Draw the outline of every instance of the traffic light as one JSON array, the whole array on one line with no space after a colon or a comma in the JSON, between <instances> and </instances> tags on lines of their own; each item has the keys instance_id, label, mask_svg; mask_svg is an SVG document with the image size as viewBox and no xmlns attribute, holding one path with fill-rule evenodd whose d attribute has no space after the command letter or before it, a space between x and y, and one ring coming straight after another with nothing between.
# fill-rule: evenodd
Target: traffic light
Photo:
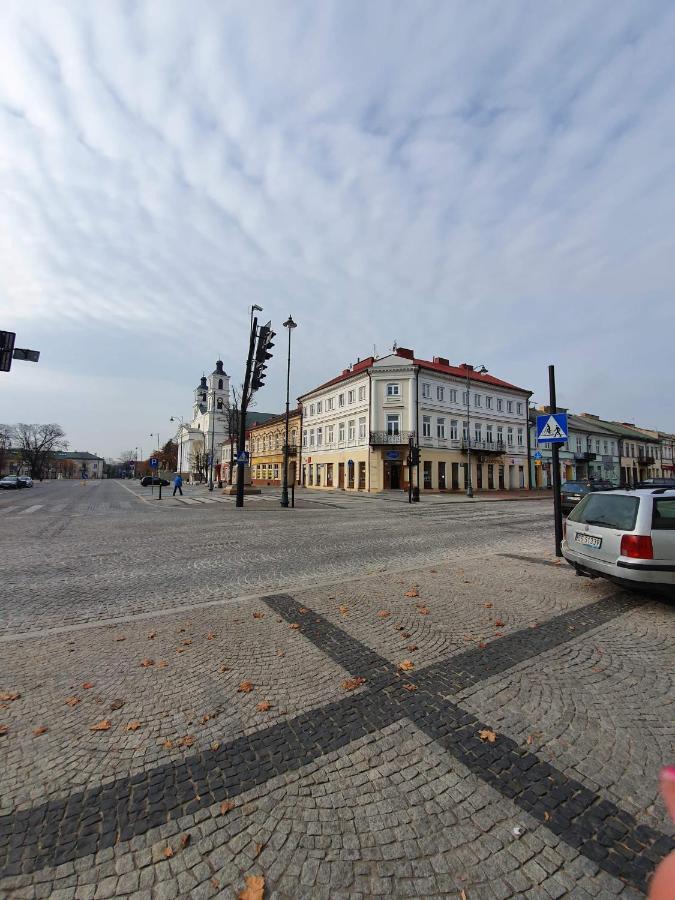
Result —
<instances>
[{"instance_id":1,"label":"traffic light","mask_svg":"<svg viewBox=\"0 0 675 900\"><path fill-rule=\"evenodd\" d=\"M252 381L252 391L256 391L263 386L266 375L267 361L272 358L271 350L274 346L272 340L275 336L275 332L271 328L271 321L259 328Z\"/></svg>"},{"instance_id":2,"label":"traffic light","mask_svg":"<svg viewBox=\"0 0 675 900\"><path fill-rule=\"evenodd\" d=\"M409 464L416 467L420 462L420 451L419 447L413 447L410 447L409 456Z\"/></svg>"},{"instance_id":3,"label":"traffic light","mask_svg":"<svg viewBox=\"0 0 675 900\"><path fill-rule=\"evenodd\" d=\"M16 334L11 332L4 331L0 331L0 371L9 372L11 368Z\"/></svg>"}]
</instances>

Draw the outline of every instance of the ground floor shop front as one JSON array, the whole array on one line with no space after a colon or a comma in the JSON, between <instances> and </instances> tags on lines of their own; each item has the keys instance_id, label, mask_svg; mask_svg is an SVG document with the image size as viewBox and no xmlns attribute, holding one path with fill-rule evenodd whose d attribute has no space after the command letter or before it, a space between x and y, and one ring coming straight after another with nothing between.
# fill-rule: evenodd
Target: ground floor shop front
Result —
<instances>
[{"instance_id":1,"label":"ground floor shop front","mask_svg":"<svg viewBox=\"0 0 675 900\"><path fill-rule=\"evenodd\" d=\"M455 451L423 450L419 466L410 470L407 464L407 447L396 449L378 449L356 448L352 451L315 453L303 458L300 471L302 485L310 488L339 489L370 492L393 490L408 490L411 473L413 487L419 486L420 490L438 492L465 491L469 485L469 466L467 454ZM487 458L471 454L471 484L474 490L516 490L529 487L526 457L497 455Z\"/></svg>"}]
</instances>

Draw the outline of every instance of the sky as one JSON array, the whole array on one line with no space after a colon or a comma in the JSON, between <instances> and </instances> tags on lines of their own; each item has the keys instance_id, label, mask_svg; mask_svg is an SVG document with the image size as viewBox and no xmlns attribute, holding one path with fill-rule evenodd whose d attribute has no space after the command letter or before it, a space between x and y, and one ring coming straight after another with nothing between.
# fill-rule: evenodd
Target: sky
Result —
<instances>
[{"instance_id":1,"label":"sky","mask_svg":"<svg viewBox=\"0 0 675 900\"><path fill-rule=\"evenodd\" d=\"M671 2L504 2L297 0L106 2L4 1L0 6L0 328L17 332L17 346L40 350L40 363L14 362L11 373L0 373L0 422L59 422L73 448L110 456L172 436L171 416L189 417L194 387L220 356L234 383L243 381L250 307L257 303L279 333L265 388L255 397L258 411L282 412L285 394L286 317L294 317L291 393L297 397L374 351L383 356L396 341L421 357L482 364L498 377L534 391L534 401L546 401L549 362L556 365L559 406L675 432L675 5Z\"/></svg>"}]
</instances>

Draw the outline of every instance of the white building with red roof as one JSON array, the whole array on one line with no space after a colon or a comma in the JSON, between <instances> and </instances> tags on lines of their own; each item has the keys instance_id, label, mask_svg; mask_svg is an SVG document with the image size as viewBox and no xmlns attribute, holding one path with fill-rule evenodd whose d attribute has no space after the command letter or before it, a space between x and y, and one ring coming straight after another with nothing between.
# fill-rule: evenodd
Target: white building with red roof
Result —
<instances>
[{"instance_id":1,"label":"white building with red roof","mask_svg":"<svg viewBox=\"0 0 675 900\"><path fill-rule=\"evenodd\" d=\"M413 468L412 483L423 491L464 491L469 486L469 463L472 489L476 491L513 490L529 487L527 414L530 391L464 364L455 367L442 357L426 360L416 358L413 351L401 347L385 357L360 360L334 379L299 397L303 413L301 472L305 486L373 492L408 489L410 470L406 463L410 447L420 448L420 465Z\"/></svg>"}]
</instances>

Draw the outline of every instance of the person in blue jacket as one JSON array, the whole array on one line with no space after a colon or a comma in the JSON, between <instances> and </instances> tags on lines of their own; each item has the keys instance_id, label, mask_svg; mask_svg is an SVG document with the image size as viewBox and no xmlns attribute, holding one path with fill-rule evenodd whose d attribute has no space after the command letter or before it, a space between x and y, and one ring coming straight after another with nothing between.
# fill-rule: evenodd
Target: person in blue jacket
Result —
<instances>
[{"instance_id":1,"label":"person in blue jacket","mask_svg":"<svg viewBox=\"0 0 675 900\"><path fill-rule=\"evenodd\" d=\"M175 496L177 490L182 497L182 478L180 474L177 474L174 480L174 485L173 496Z\"/></svg>"}]
</instances>

